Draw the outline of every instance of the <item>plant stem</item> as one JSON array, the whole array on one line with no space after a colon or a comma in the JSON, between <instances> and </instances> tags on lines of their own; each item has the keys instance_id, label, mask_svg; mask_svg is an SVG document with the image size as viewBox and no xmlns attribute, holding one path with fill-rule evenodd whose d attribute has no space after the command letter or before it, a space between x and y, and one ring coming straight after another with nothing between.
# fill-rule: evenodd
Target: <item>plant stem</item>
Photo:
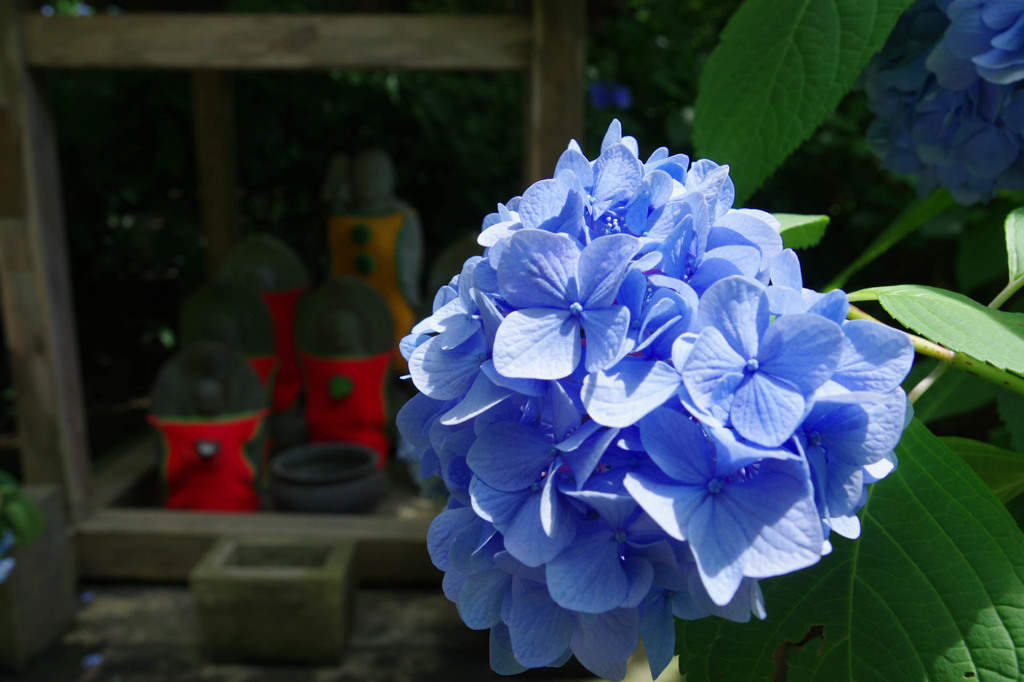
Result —
<instances>
[{"instance_id":1,"label":"plant stem","mask_svg":"<svg viewBox=\"0 0 1024 682\"><path fill-rule=\"evenodd\" d=\"M908 398L911 403L915 403L945 372L950 365L944 363L940 364L914 387L908 394ZM1024 285L1024 277L1020 277L1015 280L1010 281L992 300L987 307L994 309L998 309Z\"/></svg>"},{"instance_id":2,"label":"plant stem","mask_svg":"<svg viewBox=\"0 0 1024 682\"><path fill-rule=\"evenodd\" d=\"M1024 285L1024 275L1012 281L1001 291L993 299L988 305L989 308L998 309Z\"/></svg>"},{"instance_id":3,"label":"plant stem","mask_svg":"<svg viewBox=\"0 0 1024 682\"><path fill-rule=\"evenodd\" d=\"M998 385L1013 392L1024 395L1024 378L997 368L983 361L963 353L954 351L922 337L907 333L918 353L941 361L945 367L951 367ZM851 304L848 319L864 319L885 324ZM910 393L917 393L916 398L923 394L927 387L920 390L916 386ZM934 378L929 386L934 384Z\"/></svg>"}]
</instances>

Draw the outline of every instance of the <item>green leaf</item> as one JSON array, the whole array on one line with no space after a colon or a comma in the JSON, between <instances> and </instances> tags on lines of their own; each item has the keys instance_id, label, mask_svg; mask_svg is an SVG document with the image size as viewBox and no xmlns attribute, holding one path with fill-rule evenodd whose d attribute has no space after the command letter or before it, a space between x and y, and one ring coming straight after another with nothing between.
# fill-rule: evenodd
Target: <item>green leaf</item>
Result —
<instances>
[{"instance_id":1,"label":"green leaf","mask_svg":"<svg viewBox=\"0 0 1024 682\"><path fill-rule=\"evenodd\" d=\"M700 78L696 104L694 139L698 155L730 166L739 205L833 112L872 55L880 50L901 12L912 4L912 0L748 0L741 5L722 32L720 42L710 56Z\"/></svg>"},{"instance_id":2,"label":"green leaf","mask_svg":"<svg viewBox=\"0 0 1024 682\"><path fill-rule=\"evenodd\" d=\"M950 193L945 190L937 190L922 200L914 203L905 208L887 228L848 266L827 285L826 290L843 288L851 277L905 238L929 222L956 205Z\"/></svg>"},{"instance_id":3,"label":"green leaf","mask_svg":"<svg viewBox=\"0 0 1024 682\"><path fill-rule=\"evenodd\" d=\"M941 437L941 441L954 452L962 457L1003 503L1005 503L1024 492L1024 455L975 440L957 437Z\"/></svg>"},{"instance_id":4,"label":"green leaf","mask_svg":"<svg viewBox=\"0 0 1024 682\"><path fill-rule=\"evenodd\" d=\"M942 419L972 412L992 402L1000 391L994 384L962 372L948 372L938 381L914 403L914 413L917 418L926 424ZM926 363L918 362L904 384L907 392L929 373L939 363L935 362Z\"/></svg>"},{"instance_id":5,"label":"green leaf","mask_svg":"<svg viewBox=\"0 0 1024 682\"><path fill-rule=\"evenodd\" d=\"M850 301L877 300L892 317L911 330L954 351L961 352L989 363L1000 369L1008 369L1019 374L1024 374L1024 314L1001 311L986 307L960 294L946 290L918 285L899 285L866 289L850 294Z\"/></svg>"},{"instance_id":6,"label":"green leaf","mask_svg":"<svg viewBox=\"0 0 1024 682\"><path fill-rule=\"evenodd\" d=\"M774 217L780 222L780 230L785 248L802 249L817 245L821 240L830 221L829 215L806 215L783 213L774 213Z\"/></svg>"},{"instance_id":7,"label":"green leaf","mask_svg":"<svg viewBox=\"0 0 1024 682\"><path fill-rule=\"evenodd\" d=\"M896 472L872 487L862 516L863 536L856 542L833 536L834 551L811 568L761 582L768 615L767 620L738 624L714 618L677 623L677 647L688 682L769 680L775 672L774 651L788 648L788 682L949 681L966 679L1020 681L1024 656L1024 536L1003 506L969 467L916 420L907 430L897 451L901 463ZM799 642L821 625L822 635L800 647L784 645Z\"/></svg>"},{"instance_id":8,"label":"green leaf","mask_svg":"<svg viewBox=\"0 0 1024 682\"><path fill-rule=\"evenodd\" d=\"M1010 282L1024 277L1024 208L1018 208L1008 215L1005 222L1005 234L1008 257L1009 276Z\"/></svg>"},{"instance_id":9,"label":"green leaf","mask_svg":"<svg viewBox=\"0 0 1024 682\"><path fill-rule=\"evenodd\" d=\"M1014 449L1024 452L1024 397L1004 391L997 397L997 407L1000 417L1006 426L1010 437L1010 443Z\"/></svg>"}]
</instances>

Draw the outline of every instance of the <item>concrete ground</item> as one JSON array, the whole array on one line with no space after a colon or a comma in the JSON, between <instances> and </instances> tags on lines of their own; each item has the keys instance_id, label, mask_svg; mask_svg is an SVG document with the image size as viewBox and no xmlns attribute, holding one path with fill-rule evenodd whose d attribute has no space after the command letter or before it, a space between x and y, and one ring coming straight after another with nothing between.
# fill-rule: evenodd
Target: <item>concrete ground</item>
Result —
<instances>
[{"instance_id":1,"label":"concrete ground","mask_svg":"<svg viewBox=\"0 0 1024 682\"><path fill-rule=\"evenodd\" d=\"M455 609L437 589L361 589L356 592L349 651L342 665L323 668L288 666L217 665L205 662L201 649L201 635L191 594L185 585L104 585L87 588L74 626L21 675L0 672L0 682L433 682L476 682L505 679L489 671L486 632L473 632L462 624ZM559 680L563 682L592 682L595 678L573 661L564 668L531 671L512 680ZM631 665L629 681L651 680L642 658ZM672 671L660 680L680 679Z\"/></svg>"}]
</instances>

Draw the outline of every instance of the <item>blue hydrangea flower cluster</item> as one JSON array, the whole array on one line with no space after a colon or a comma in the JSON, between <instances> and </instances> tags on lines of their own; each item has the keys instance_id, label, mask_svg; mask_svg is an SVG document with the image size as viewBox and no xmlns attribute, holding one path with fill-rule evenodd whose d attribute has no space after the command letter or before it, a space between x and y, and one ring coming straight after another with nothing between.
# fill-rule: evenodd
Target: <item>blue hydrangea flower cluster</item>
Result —
<instances>
[{"instance_id":1,"label":"blue hydrangea flower cluster","mask_svg":"<svg viewBox=\"0 0 1024 682\"><path fill-rule=\"evenodd\" d=\"M907 335L871 321L845 321L849 305L842 290L823 294L804 287L797 255L783 248L776 219L763 211L731 208L735 194L728 167L659 149L642 162L635 138L623 137L617 120L607 131L599 158L589 161L574 141L560 158L553 178L539 181L486 218L478 241L487 248L435 295L432 313L401 343L418 393L397 416L401 433L421 452L423 476L439 475L450 493L450 502L429 528L428 545L433 562L445 573L443 587L469 627L490 630L492 668L503 674L561 664L573 656L597 675L618 681L641 636L655 677L674 655L674 620L719 616L742 622L766 615L758 580L809 567L830 551L830 532L856 539L867 484L885 476L895 465L893 450L903 430L907 399L899 387L913 360Z\"/></svg>"},{"instance_id":2,"label":"blue hydrangea flower cluster","mask_svg":"<svg viewBox=\"0 0 1024 682\"><path fill-rule=\"evenodd\" d=\"M949 189L957 201L966 205L985 200L1001 189L1024 189L1024 91L1019 87L1024 74L1024 0L919 0L900 20L881 53L874 58L865 71L864 82L871 107L878 117L868 130L868 142L889 170L917 177L922 195L940 186Z\"/></svg>"}]
</instances>

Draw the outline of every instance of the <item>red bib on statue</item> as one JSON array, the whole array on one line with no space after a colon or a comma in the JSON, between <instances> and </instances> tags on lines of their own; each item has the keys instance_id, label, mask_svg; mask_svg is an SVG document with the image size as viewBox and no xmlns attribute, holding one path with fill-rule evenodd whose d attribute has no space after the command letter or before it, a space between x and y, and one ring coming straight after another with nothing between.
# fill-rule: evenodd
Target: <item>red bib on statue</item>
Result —
<instances>
[{"instance_id":1,"label":"red bib on statue","mask_svg":"<svg viewBox=\"0 0 1024 682\"><path fill-rule=\"evenodd\" d=\"M275 343L275 350L279 360L279 364L273 391L272 409L275 413L288 410L294 405L302 389L302 379L296 355L294 332L295 313L298 300L308 288L304 286L293 289L273 292L265 292L260 296L270 311L273 320Z\"/></svg>"},{"instance_id":2,"label":"red bib on statue","mask_svg":"<svg viewBox=\"0 0 1024 682\"><path fill-rule=\"evenodd\" d=\"M392 353L388 351L374 356L334 358L302 354L307 383L306 414L311 442L352 442L365 444L378 452L377 466L382 469L390 444L384 432L386 417L385 384Z\"/></svg>"},{"instance_id":3,"label":"red bib on statue","mask_svg":"<svg viewBox=\"0 0 1024 682\"><path fill-rule=\"evenodd\" d=\"M255 470L245 453L244 446L257 435L266 411L262 410L256 413L230 418L210 420L188 419L164 419L151 415L147 419L161 434L164 446L163 472L167 488L167 508L213 511L254 511L259 508L260 500L255 488Z\"/></svg>"}]
</instances>

